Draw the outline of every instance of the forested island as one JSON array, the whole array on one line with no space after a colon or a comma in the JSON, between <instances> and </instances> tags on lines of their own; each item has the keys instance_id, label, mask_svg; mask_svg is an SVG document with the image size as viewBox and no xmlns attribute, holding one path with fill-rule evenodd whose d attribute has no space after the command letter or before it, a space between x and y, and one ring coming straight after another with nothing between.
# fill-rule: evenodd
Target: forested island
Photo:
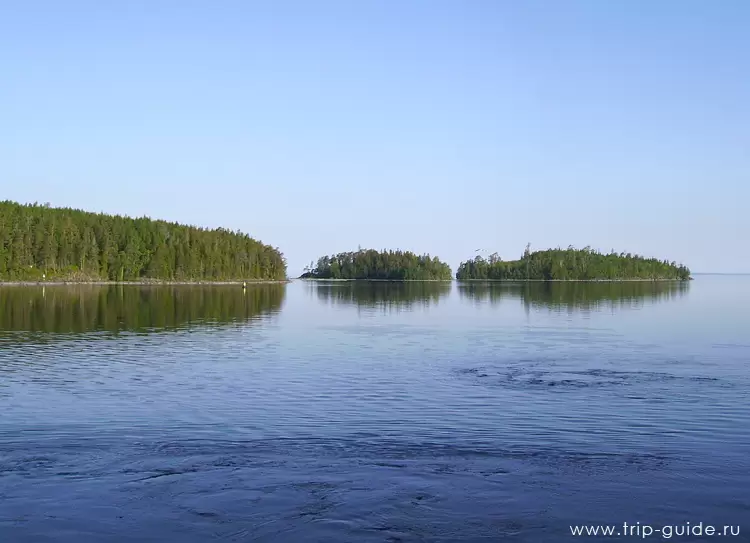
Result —
<instances>
[{"instance_id":1,"label":"forested island","mask_svg":"<svg viewBox=\"0 0 750 543\"><path fill-rule=\"evenodd\" d=\"M473 280L505 280L516 281L535 280L541 281L644 280L690 280L690 269L674 262L625 253L612 252L605 254L587 247L583 249L553 249L531 252L529 246L519 260L503 261L495 253L487 259L480 257L462 262L456 274L456 279L460 281Z\"/></svg>"},{"instance_id":2,"label":"forested island","mask_svg":"<svg viewBox=\"0 0 750 543\"><path fill-rule=\"evenodd\" d=\"M325 256L318 259L317 264L312 264L306 268L301 278L306 279L337 279L372 280L452 280L452 274L450 266L436 258L428 255L418 255L409 251L381 251L361 249L355 252L345 252L330 256Z\"/></svg>"},{"instance_id":3,"label":"forested island","mask_svg":"<svg viewBox=\"0 0 750 543\"><path fill-rule=\"evenodd\" d=\"M53 208L48 205L26 204L5 201L0 203L0 282L188 282L265 281L285 280L287 273L286 261L280 250L252 238L246 234L221 228L209 229L157 220L87 212L68 208ZM678 263L627 253L603 253L591 249L559 248L532 252L528 246L521 259L504 261L495 253L488 258L478 257L461 263L455 275L457 280L560 281L690 280L690 269ZM448 281L452 279L451 267L437 258L408 251L361 249L323 257L306 267L301 279L412 281Z\"/></svg>"},{"instance_id":4,"label":"forested island","mask_svg":"<svg viewBox=\"0 0 750 543\"><path fill-rule=\"evenodd\" d=\"M286 261L278 249L262 243L245 234L224 229L207 229L145 218L133 218L87 212L68 208L53 208L46 205L24 205L9 201L0 202L0 281L117 281L139 281L148 280L193 282L203 281L286 280Z\"/></svg>"}]
</instances>

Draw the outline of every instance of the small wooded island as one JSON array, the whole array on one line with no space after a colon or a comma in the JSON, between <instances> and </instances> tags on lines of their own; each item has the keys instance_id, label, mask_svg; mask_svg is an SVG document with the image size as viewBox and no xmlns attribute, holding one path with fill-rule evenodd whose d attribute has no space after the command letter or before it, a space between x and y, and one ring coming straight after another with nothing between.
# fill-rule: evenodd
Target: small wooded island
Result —
<instances>
[{"instance_id":1,"label":"small wooded island","mask_svg":"<svg viewBox=\"0 0 750 543\"><path fill-rule=\"evenodd\" d=\"M368 280L452 280L451 268L445 263L434 257L427 255L420 255L407 251L387 251L365 250L361 249L355 252L346 252L319 258L316 264L312 264L306 268L301 278L306 279L345 279Z\"/></svg>"},{"instance_id":2,"label":"small wooded island","mask_svg":"<svg viewBox=\"0 0 750 543\"><path fill-rule=\"evenodd\" d=\"M583 249L553 249L531 252L529 246L519 260L503 261L495 254L486 259L479 257L461 263L456 274L456 279L460 281L473 280L499 280L518 281L535 280L539 281L652 280L690 280L690 269L674 262L629 254L612 252L604 254L587 247Z\"/></svg>"},{"instance_id":3,"label":"small wooded island","mask_svg":"<svg viewBox=\"0 0 750 543\"><path fill-rule=\"evenodd\" d=\"M145 218L132 218L87 212L66 208L52 208L46 205L26 205L5 201L0 203L0 281L20 282L25 281L143 281L147 280L197 282L203 281L286 280L286 263L281 252L242 233L221 229L207 229Z\"/></svg>"}]
</instances>

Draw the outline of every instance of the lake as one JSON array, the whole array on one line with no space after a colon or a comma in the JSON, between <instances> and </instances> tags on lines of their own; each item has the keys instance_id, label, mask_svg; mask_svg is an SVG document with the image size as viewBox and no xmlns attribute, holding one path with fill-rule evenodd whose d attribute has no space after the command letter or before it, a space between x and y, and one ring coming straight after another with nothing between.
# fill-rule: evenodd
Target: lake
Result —
<instances>
[{"instance_id":1,"label":"lake","mask_svg":"<svg viewBox=\"0 0 750 543\"><path fill-rule=\"evenodd\" d=\"M733 525L745 530L730 541L750 541L750 276L700 276L688 283L609 283L501 284L296 282L286 285L147 287L128 286L0 287L0 542L201 542L213 540L286 542L487 541L573 541L570 525Z\"/></svg>"}]
</instances>

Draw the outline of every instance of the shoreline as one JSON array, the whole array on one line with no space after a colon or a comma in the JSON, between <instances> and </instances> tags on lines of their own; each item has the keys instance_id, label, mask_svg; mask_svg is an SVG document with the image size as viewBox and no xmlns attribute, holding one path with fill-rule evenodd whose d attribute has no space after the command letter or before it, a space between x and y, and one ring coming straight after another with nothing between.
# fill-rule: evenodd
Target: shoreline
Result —
<instances>
[{"instance_id":1,"label":"shoreline","mask_svg":"<svg viewBox=\"0 0 750 543\"><path fill-rule=\"evenodd\" d=\"M629 279L515 279L511 280L507 279L486 279L442 280L438 279L428 280L418 280L414 279L410 280L386 279L333 279L311 278L298 278L293 281L327 282L396 282L400 283L407 282L454 282L458 284L467 283L572 283L576 282L587 283L614 283L637 282L687 282L694 279L692 277L688 280L674 279L641 279L637 278Z\"/></svg>"},{"instance_id":2,"label":"shoreline","mask_svg":"<svg viewBox=\"0 0 750 543\"><path fill-rule=\"evenodd\" d=\"M286 284L297 281L308 282L372 282L395 283L451 283L464 284L487 283L497 284L508 283L613 283L646 282L658 283L669 282L688 282L694 280L691 276L689 280L673 279L532 279L466 279L462 280L448 279L348 279L298 278L279 280L245 280L217 281L173 281L151 280L125 281L86 281L64 280L36 281L0 281L0 287L27 286L75 286L79 285L94 286L228 286Z\"/></svg>"},{"instance_id":3,"label":"shoreline","mask_svg":"<svg viewBox=\"0 0 750 543\"><path fill-rule=\"evenodd\" d=\"M694 279L692 277L686 280L680 279L642 279L638 278L626 279L515 279L511 280L505 279L471 279L457 280L456 283L531 283L535 282L540 283L573 283L577 282L586 283L615 283L638 282L650 282L654 283L661 282L679 282L681 283L690 281Z\"/></svg>"},{"instance_id":4,"label":"shoreline","mask_svg":"<svg viewBox=\"0 0 750 543\"><path fill-rule=\"evenodd\" d=\"M362 282L395 282L399 283L408 282L453 282L453 279L380 279L360 279L354 278L348 279L306 278L299 277L293 280L316 282L353 282L357 281Z\"/></svg>"},{"instance_id":5,"label":"shoreline","mask_svg":"<svg viewBox=\"0 0 750 543\"><path fill-rule=\"evenodd\" d=\"M71 281L61 280L39 281L0 281L0 287L25 286L75 286L79 285L94 286L186 286L242 286L243 284L252 285L277 284L286 284L292 281L288 279L283 280L248 280L218 281L171 281L149 280L127 281Z\"/></svg>"}]
</instances>

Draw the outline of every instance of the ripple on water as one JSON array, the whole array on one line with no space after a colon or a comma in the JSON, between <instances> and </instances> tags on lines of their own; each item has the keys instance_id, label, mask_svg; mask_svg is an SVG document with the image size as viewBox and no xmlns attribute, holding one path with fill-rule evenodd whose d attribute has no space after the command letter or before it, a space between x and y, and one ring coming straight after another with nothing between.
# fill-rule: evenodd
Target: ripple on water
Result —
<instances>
[{"instance_id":1,"label":"ripple on water","mask_svg":"<svg viewBox=\"0 0 750 543\"><path fill-rule=\"evenodd\" d=\"M462 379L468 379L475 383L493 387L503 387L527 390L551 388L564 389L569 388L574 389L631 386L642 386L646 384L665 384L671 382L690 384L708 384L726 386L731 386L730 382L722 382L719 378L702 376L691 376L677 375L663 372L643 371L621 371L601 368L584 370L560 369L553 368L545 369L537 369L533 366L511 364L503 367L489 365L456 369L455 373Z\"/></svg>"},{"instance_id":2,"label":"ripple on water","mask_svg":"<svg viewBox=\"0 0 750 543\"><path fill-rule=\"evenodd\" d=\"M526 311L512 293L498 304L478 307L446 291L437 304L365 312L355 300L325 305L306 295L308 286L290 284L283 308L273 302L273 319L248 319L235 289L225 291L214 314L228 318L210 326L205 318L211 296L199 289L160 307L156 298L130 298L132 319L116 333L58 328L47 334L25 325L27 300L3 315L17 324L0 335L0 541L26 542L255 541L561 541L569 523L640 521L684 522L686 518L734 525L748 512L750 425L747 339L738 325L744 290L736 289L721 302L736 310L722 327L688 297L673 306L670 301L579 312ZM172 323L171 315L188 315L167 331L149 316L155 311ZM77 316L80 306L61 299L56 308Z\"/></svg>"}]
</instances>

